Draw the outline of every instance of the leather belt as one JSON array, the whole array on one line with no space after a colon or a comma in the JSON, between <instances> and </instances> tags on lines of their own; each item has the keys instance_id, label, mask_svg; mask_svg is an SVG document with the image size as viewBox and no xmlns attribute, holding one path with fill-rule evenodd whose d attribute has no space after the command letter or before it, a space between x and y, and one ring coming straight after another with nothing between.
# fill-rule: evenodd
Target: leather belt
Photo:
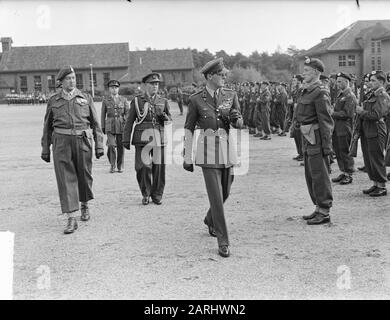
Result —
<instances>
[{"instance_id":1,"label":"leather belt","mask_svg":"<svg viewBox=\"0 0 390 320\"><path fill-rule=\"evenodd\" d=\"M55 127L54 130L55 133L67 135L76 135L80 136L84 134L84 132L88 133L90 130L91 129L86 129L82 130L78 129L73 129L59 128Z\"/></svg>"}]
</instances>

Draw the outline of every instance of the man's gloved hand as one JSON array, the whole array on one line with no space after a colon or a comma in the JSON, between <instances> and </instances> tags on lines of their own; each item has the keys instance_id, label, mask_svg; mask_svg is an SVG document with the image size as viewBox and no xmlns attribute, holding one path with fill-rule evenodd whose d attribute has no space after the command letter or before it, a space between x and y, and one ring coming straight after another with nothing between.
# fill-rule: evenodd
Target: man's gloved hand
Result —
<instances>
[{"instance_id":1,"label":"man's gloved hand","mask_svg":"<svg viewBox=\"0 0 390 320\"><path fill-rule=\"evenodd\" d=\"M98 159L102 156L104 155L104 150L102 149L97 149L95 152L96 158Z\"/></svg>"},{"instance_id":2,"label":"man's gloved hand","mask_svg":"<svg viewBox=\"0 0 390 320\"><path fill-rule=\"evenodd\" d=\"M41 154L41 159L46 162L49 163L50 163L50 153L48 154Z\"/></svg>"},{"instance_id":3,"label":"man's gloved hand","mask_svg":"<svg viewBox=\"0 0 390 320\"><path fill-rule=\"evenodd\" d=\"M130 142L122 142L123 147L128 150L130 150Z\"/></svg>"},{"instance_id":4,"label":"man's gloved hand","mask_svg":"<svg viewBox=\"0 0 390 320\"><path fill-rule=\"evenodd\" d=\"M194 171L194 167L193 164L188 164L185 162L183 162L183 168L187 171L192 172Z\"/></svg>"}]
</instances>

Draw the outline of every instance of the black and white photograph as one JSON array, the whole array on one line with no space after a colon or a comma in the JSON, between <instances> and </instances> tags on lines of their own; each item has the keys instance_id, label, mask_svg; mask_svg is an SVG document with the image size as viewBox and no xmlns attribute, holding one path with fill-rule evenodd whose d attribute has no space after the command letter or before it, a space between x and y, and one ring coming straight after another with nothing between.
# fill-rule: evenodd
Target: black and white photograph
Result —
<instances>
[{"instance_id":1,"label":"black and white photograph","mask_svg":"<svg viewBox=\"0 0 390 320\"><path fill-rule=\"evenodd\" d=\"M390 174L390 1L373 0L308 1L300 0L180 0L69 0L0 0L0 300L122 300L161 301L142 308L141 314L158 317L245 315L248 311L244 301L273 300L389 300L390 296L390 195L387 188ZM175 307L175 300L188 301L187 308ZM200 299L216 303L192 305Z\"/></svg>"}]
</instances>

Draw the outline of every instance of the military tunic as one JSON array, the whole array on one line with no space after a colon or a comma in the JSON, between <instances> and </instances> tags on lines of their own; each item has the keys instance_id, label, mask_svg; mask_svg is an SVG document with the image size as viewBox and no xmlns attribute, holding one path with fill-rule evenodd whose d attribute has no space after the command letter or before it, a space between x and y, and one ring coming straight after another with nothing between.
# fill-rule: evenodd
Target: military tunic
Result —
<instances>
[{"instance_id":1,"label":"military tunic","mask_svg":"<svg viewBox=\"0 0 390 320\"><path fill-rule=\"evenodd\" d=\"M352 138L352 134L353 118L357 103L357 99L349 86L343 91L339 91L338 95L335 101L334 111L332 115L335 123L332 140L333 145L333 149L336 155L337 161L340 171L348 175L352 175L354 168L354 159L349 154L349 149Z\"/></svg>"},{"instance_id":2,"label":"military tunic","mask_svg":"<svg viewBox=\"0 0 390 320\"><path fill-rule=\"evenodd\" d=\"M123 130L126 118L129 111L129 104L125 97L120 96L116 97L110 96L104 98L102 102L101 117L101 124L103 132L106 132L107 136L107 142L108 150L107 155L110 162L112 168L115 168L115 165L120 170L123 166L124 155L122 141Z\"/></svg>"},{"instance_id":3,"label":"military tunic","mask_svg":"<svg viewBox=\"0 0 390 320\"><path fill-rule=\"evenodd\" d=\"M299 124L297 123L296 116L296 110L298 98L299 96L302 92L302 87L300 88L296 88L292 93L293 105L292 124L290 129L291 135L294 139L298 155L303 157L302 144L302 136Z\"/></svg>"},{"instance_id":4,"label":"military tunic","mask_svg":"<svg viewBox=\"0 0 390 320\"><path fill-rule=\"evenodd\" d=\"M271 133L270 126L270 107L271 99L272 99L270 91L269 91L267 87L266 89L260 91L258 104L258 108L261 126L261 128L264 132L268 137Z\"/></svg>"},{"instance_id":5,"label":"military tunic","mask_svg":"<svg viewBox=\"0 0 390 320\"><path fill-rule=\"evenodd\" d=\"M389 107L390 98L383 87L381 87L371 93L363 103L364 111L359 115L362 122L361 129L361 142L364 161L370 179L377 183L383 184L387 181L385 164L384 159L384 151L386 146L387 130L385 120Z\"/></svg>"},{"instance_id":6,"label":"military tunic","mask_svg":"<svg viewBox=\"0 0 390 320\"><path fill-rule=\"evenodd\" d=\"M73 95L69 97L62 90L54 95L49 99L44 120L43 136L41 141L42 147L42 155L46 156L50 154L50 145L53 145L53 153L54 165L62 213L68 213L79 210L79 202L86 202L93 199L92 184L93 180L92 175L92 135L95 142L95 153L103 152L103 135L94 105L92 97L87 93L75 89Z\"/></svg>"},{"instance_id":7,"label":"military tunic","mask_svg":"<svg viewBox=\"0 0 390 320\"><path fill-rule=\"evenodd\" d=\"M287 93L284 91L277 91L275 95L275 117L277 126L282 130L282 133L285 129L285 125L287 112L287 99L288 101Z\"/></svg>"},{"instance_id":8,"label":"military tunic","mask_svg":"<svg viewBox=\"0 0 390 320\"><path fill-rule=\"evenodd\" d=\"M130 149L130 143L135 146L135 167L138 184L143 197L147 197L151 196L153 200L161 201L165 185L165 152L164 148L167 143L167 139L164 130L164 125L166 121L172 121L168 100L158 95L150 97L146 94L134 97L130 105L130 110L125 125L122 142L125 148Z\"/></svg>"},{"instance_id":9,"label":"military tunic","mask_svg":"<svg viewBox=\"0 0 390 320\"><path fill-rule=\"evenodd\" d=\"M210 208L207 213L206 220L215 229L219 246L224 245L229 245L228 233L224 213L224 209L223 205L229 195L234 176L232 170L233 165L237 163L237 155L229 133L230 125L236 128L242 128L243 122L240 112L237 94L233 91L229 89L223 88L219 89L215 100L206 89L201 90L190 97L185 125L184 158L185 163L189 164L193 163L192 159L193 137L196 124L200 129L200 133L198 138L195 159L195 165L202 167L203 174L205 182L210 205ZM238 120L233 123L230 120L230 114L236 111L239 115Z\"/></svg>"},{"instance_id":10,"label":"military tunic","mask_svg":"<svg viewBox=\"0 0 390 320\"><path fill-rule=\"evenodd\" d=\"M316 211L327 215L332 205L333 198L329 174L329 168L328 157L332 151L332 134L334 126L334 122L331 115L331 106L330 102L329 91L322 85L320 81L316 81L303 89L301 94L298 98L296 113L296 120L301 129L302 136L302 150L304 155L305 173L306 182L311 199L316 206Z\"/></svg>"}]
</instances>

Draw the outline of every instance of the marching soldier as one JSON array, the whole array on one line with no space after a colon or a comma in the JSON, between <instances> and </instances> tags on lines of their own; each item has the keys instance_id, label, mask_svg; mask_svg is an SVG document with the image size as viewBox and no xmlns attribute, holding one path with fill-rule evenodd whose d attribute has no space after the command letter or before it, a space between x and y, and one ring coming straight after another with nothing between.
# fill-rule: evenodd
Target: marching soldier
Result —
<instances>
[{"instance_id":1,"label":"marching soldier","mask_svg":"<svg viewBox=\"0 0 390 320\"><path fill-rule=\"evenodd\" d=\"M329 162L328 158L332 151L332 135L334 124L331 114L331 107L330 103L329 90L322 85L319 79L320 75L324 70L324 64L320 59L306 57L304 64L303 74L305 86L298 98L296 113L296 120L300 127L303 138L303 147L305 174L308 190L311 198L316 207L315 211L311 214L303 217L309 225L320 224L330 222L330 217L329 212L332 205L333 198L329 174Z\"/></svg>"},{"instance_id":2,"label":"marching soldier","mask_svg":"<svg viewBox=\"0 0 390 320\"><path fill-rule=\"evenodd\" d=\"M167 100L157 94L161 78L161 74L153 72L143 77L142 81L146 86L146 94L137 96L131 101L129 114L126 121L123 136L123 146L130 151L130 143L135 146L135 167L138 184L143 197L142 202L143 205L148 205L150 201L150 197L155 204L162 205L162 198L165 185L165 146L167 142L164 133L164 125L166 121L171 121L170 107ZM132 135L133 127L134 131Z\"/></svg>"},{"instance_id":3,"label":"marching soldier","mask_svg":"<svg viewBox=\"0 0 390 320\"><path fill-rule=\"evenodd\" d=\"M94 198L92 190L92 136L95 142L95 153L97 160L104 154L103 143L103 134L99 124L92 97L87 93L83 93L76 88L76 78L74 70L71 66L65 66L59 72L56 79L62 83L62 89L56 93L49 99L44 120L44 124L42 140L42 152L41 157L45 162L50 162L50 145L53 144L53 159L62 212L68 215L68 223L64 233L69 234L74 232L78 227L75 214L80 208L78 203L81 202L81 221L87 221L91 218L88 206L88 201Z\"/></svg>"},{"instance_id":4,"label":"marching soldier","mask_svg":"<svg viewBox=\"0 0 390 320\"><path fill-rule=\"evenodd\" d=\"M352 136L353 117L357 103L357 99L349 85L351 78L346 73L338 72L336 81L339 92L335 102L335 107L332 116L335 122L332 140L333 145L333 149L336 155L337 162L341 173L338 177L332 179L332 182L338 182L343 185L352 183L352 175L354 171L354 159L349 154L349 150L351 142Z\"/></svg>"},{"instance_id":5,"label":"marching soldier","mask_svg":"<svg viewBox=\"0 0 390 320\"><path fill-rule=\"evenodd\" d=\"M234 91L223 88L227 71L224 66L222 57L207 63L201 70L207 81L206 88L191 96L185 124L184 159L183 166L185 170L192 172L194 168L192 158L193 134L197 123L201 130L197 143L197 148L195 160L195 164L202 167L203 174L209 199L210 207L204 220L209 229L209 235L217 237L220 256L225 257L230 256L228 233L224 213L224 203L229 195L233 177L232 167L236 162L236 155L229 136L230 125L241 130L243 123L237 96Z\"/></svg>"},{"instance_id":6,"label":"marching soldier","mask_svg":"<svg viewBox=\"0 0 390 320\"><path fill-rule=\"evenodd\" d=\"M387 179L386 174L386 170L384 158L384 153L386 142L387 130L385 120L389 107L390 99L383 86L386 81L386 75L381 71L372 71L369 77L372 89L372 94L363 102L363 106L357 106L356 111L362 121L361 130L361 138L362 150L365 164L370 180L373 181L373 186L368 189L363 190L363 193L375 197L383 196L387 194L386 183Z\"/></svg>"},{"instance_id":7,"label":"marching soldier","mask_svg":"<svg viewBox=\"0 0 390 320\"><path fill-rule=\"evenodd\" d=\"M272 97L270 92L268 88L269 83L267 81L263 81L261 82L259 99L258 105L258 109L260 117L260 121L262 130L262 134L264 130L264 135L259 139L264 140L271 140L270 117L270 106Z\"/></svg>"},{"instance_id":8,"label":"marching soldier","mask_svg":"<svg viewBox=\"0 0 390 320\"><path fill-rule=\"evenodd\" d=\"M122 172L124 157L124 149L122 143L122 138L124 125L129 109L129 104L125 97L123 97L118 94L120 85L120 82L116 80L109 80L108 84L110 95L102 100L101 119L102 132L107 135L107 142L108 150L107 154L111 167L110 172L115 173L115 166L120 174Z\"/></svg>"}]
</instances>

